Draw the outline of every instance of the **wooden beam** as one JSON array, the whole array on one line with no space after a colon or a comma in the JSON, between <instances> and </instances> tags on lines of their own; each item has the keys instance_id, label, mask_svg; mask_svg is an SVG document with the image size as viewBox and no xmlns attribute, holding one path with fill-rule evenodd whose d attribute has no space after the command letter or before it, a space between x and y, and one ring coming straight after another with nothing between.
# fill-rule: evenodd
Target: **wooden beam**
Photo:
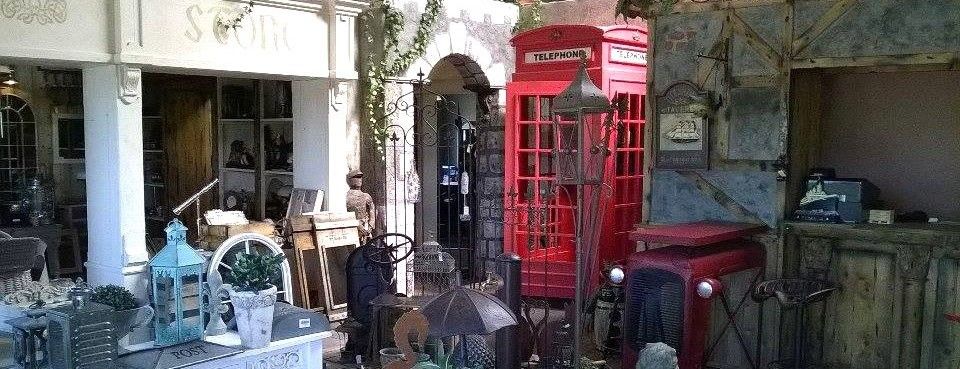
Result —
<instances>
[{"instance_id":1,"label":"wooden beam","mask_svg":"<svg viewBox=\"0 0 960 369\"><path fill-rule=\"evenodd\" d=\"M787 3L789 0L725 0L703 1L693 1L687 0L678 2L672 9L672 13L691 13L726 10L763 6Z\"/></svg>"},{"instance_id":2,"label":"wooden beam","mask_svg":"<svg viewBox=\"0 0 960 369\"><path fill-rule=\"evenodd\" d=\"M694 183L699 191L708 197L714 200L720 205L743 221L759 224L767 224L761 218L751 211L746 208L724 192L723 190L706 180L699 172L691 171L677 171L677 173Z\"/></svg>"},{"instance_id":3,"label":"wooden beam","mask_svg":"<svg viewBox=\"0 0 960 369\"><path fill-rule=\"evenodd\" d=\"M647 21L648 37L648 56L649 66L647 70L646 99L645 113L646 120L643 125L643 159L642 202L640 223L649 223L650 216L652 183L652 168L655 161L654 152L655 138L659 131L655 128L658 124L655 99L656 93L655 87L656 59L657 48L654 46L659 35L656 31L656 18Z\"/></svg>"},{"instance_id":4,"label":"wooden beam","mask_svg":"<svg viewBox=\"0 0 960 369\"><path fill-rule=\"evenodd\" d=\"M774 69L779 71L782 64L782 57L778 51L767 43L762 37L732 10L727 12L727 20L733 31L744 38L748 45L756 51L766 63Z\"/></svg>"},{"instance_id":5,"label":"wooden beam","mask_svg":"<svg viewBox=\"0 0 960 369\"><path fill-rule=\"evenodd\" d=\"M857 4L858 0L841 0L836 2L833 6L812 25L793 41L792 52L793 57L800 54L804 50L828 28L835 23L838 19L849 11L853 6Z\"/></svg>"},{"instance_id":6,"label":"wooden beam","mask_svg":"<svg viewBox=\"0 0 960 369\"><path fill-rule=\"evenodd\" d=\"M794 69L817 68L856 67L884 66L889 65L909 65L932 64L957 64L958 53L930 53L894 55L863 57L840 57L818 58L806 58L794 59L792 66Z\"/></svg>"},{"instance_id":7,"label":"wooden beam","mask_svg":"<svg viewBox=\"0 0 960 369\"><path fill-rule=\"evenodd\" d=\"M774 87L778 88L782 86L783 80L782 75L779 74L775 75L761 75L739 76L733 77L732 83L733 87L745 87L749 88L762 87Z\"/></svg>"}]
</instances>

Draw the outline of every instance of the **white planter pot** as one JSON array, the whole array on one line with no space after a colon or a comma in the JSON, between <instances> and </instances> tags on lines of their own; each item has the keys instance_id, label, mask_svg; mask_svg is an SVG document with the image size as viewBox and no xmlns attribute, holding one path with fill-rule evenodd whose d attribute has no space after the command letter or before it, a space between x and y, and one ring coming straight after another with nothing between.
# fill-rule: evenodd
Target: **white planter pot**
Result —
<instances>
[{"instance_id":1,"label":"white planter pot","mask_svg":"<svg viewBox=\"0 0 960 369\"><path fill-rule=\"evenodd\" d=\"M266 347L271 342L274 307L276 300L277 288L274 286L269 289L260 291L255 293L246 291L237 292L231 289L229 291L230 300L234 310L238 333L244 346L253 349Z\"/></svg>"}]
</instances>

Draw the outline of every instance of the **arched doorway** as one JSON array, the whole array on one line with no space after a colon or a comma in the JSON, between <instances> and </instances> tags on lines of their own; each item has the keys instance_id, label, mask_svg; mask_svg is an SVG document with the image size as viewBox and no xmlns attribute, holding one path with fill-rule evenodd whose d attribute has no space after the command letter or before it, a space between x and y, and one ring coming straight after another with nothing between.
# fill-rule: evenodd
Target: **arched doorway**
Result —
<instances>
[{"instance_id":1,"label":"arched doorway","mask_svg":"<svg viewBox=\"0 0 960 369\"><path fill-rule=\"evenodd\" d=\"M482 133L490 120L489 95L496 95L480 66L467 55L451 54L434 63L428 74L421 73L416 81L396 81L402 93L396 100L387 103L387 114L390 121L385 148L387 180L386 232L403 233L413 238L418 245L428 242L436 242L455 259L462 281L466 283L486 275L486 259L493 259L498 253L488 252L484 239L490 232L484 232L484 226L491 214L488 209L481 209L483 175L477 165L489 162L484 156ZM410 287L398 286L400 292ZM486 202L500 204L502 200ZM501 178L492 183L503 183ZM399 266L401 273L406 268ZM502 148L496 152L502 155Z\"/></svg>"}]
</instances>

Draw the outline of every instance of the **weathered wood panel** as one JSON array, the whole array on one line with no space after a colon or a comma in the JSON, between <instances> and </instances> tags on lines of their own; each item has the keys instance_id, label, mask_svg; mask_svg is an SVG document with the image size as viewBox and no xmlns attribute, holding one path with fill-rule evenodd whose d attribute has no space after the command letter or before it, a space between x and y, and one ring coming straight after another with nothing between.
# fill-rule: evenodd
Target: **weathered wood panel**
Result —
<instances>
[{"instance_id":1,"label":"weathered wood panel","mask_svg":"<svg viewBox=\"0 0 960 369\"><path fill-rule=\"evenodd\" d=\"M798 55L803 58L868 56L928 53L960 50L960 4L954 0L871 0L859 1L826 30L821 36L813 40L807 48ZM803 13L807 7L798 8L798 18L805 19L814 18ZM822 12L822 7L811 7L811 11Z\"/></svg>"},{"instance_id":2,"label":"weathered wood panel","mask_svg":"<svg viewBox=\"0 0 960 369\"><path fill-rule=\"evenodd\" d=\"M960 360L958 329L944 321L943 314L960 308L960 299L957 295L960 281L960 226L948 224L899 224L894 226L799 223L788 223L786 229L785 260L791 260L784 274L815 276L818 267L828 270L824 277L838 284L841 289L826 301L824 321L810 320L808 326L814 334L808 335L808 342L822 344L824 348L822 355L813 349L809 355L836 368L864 369L869 368L956 368ZM791 327L782 333L787 338L794 331Z\"/></svg>"},{"instance_id":3,"label":"weathered wood panel","mask_svg":"<svg viewBox=\"0 0 960 369\"><path fill-rule=\"evenodd\" d=\"M729 322L722 301L718 298L714 300L711 312L713 319L708 337L708 345L714 347L712 355L708 360L708 365L719 368L751 368L751 362L757 362L756 346L758 342L760 310L760 305L756 303L747 295L758 270L754 269L736 273L720 279L726 288L725 292L730 309L735 311L742 304L742 308L737 316L735 323L740 330L748 351L744 352L734 327Z\"/></svg>"},{"instance_id":4,"label":"weathered wood panel","mask_svg":"<svg viewBox=\"0 0 960 369\"><path fill-rule=\"evenodd\" d=\"M943 316L947 313L960 312L960 260L943 258L937 261L937 268L932 288L934 298L929 303L933 308L924 327L930 327L925 333L929 332L929 339L925 337L924 343L929 345L925 357L923 368L933 369L938 368L947 368L951 369L960 368L960 324L947 322Z\"/></svg>"},{"instance_id":5,"label":"weathered wood panel","mask_svg":"<svg viewBox=\"0 0 960 369\"><path fill-rule=\"evenodd\" d=\"M895 274L895 263L893 255L855 251L838 251L834 257L834 264L831 268L828 278L840 288L826 303L823 344L824 348L823 359L824 363L837 367L864 368L890 368L895 367L891 361L891 345L895 343L894 327L892 323L895 314L894 309L896 295L892 293Z\"/></svg>"}]
</instances>

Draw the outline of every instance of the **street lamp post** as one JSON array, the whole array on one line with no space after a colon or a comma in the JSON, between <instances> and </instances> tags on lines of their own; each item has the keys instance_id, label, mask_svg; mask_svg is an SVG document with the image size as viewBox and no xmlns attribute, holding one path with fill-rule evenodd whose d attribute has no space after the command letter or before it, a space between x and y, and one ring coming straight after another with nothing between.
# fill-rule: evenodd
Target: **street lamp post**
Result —
<instances>
[{"instance_id":1,"label":"street lamp post","mask_svg":"<svg viewBox=\"0 0 960 369\"><path fill-rule=\"evenodd\" d=\"M584 60L571 84L552 100L553 122L557 139L552 153L556 172L555 184L561 187L571 187L575 188L576 204L575 247L576 263L575 310L573 326L573 368L580 368L584 295L590 273L596 268L597 248L602 212L600 199L605 186L605 174L608 158L611 154L611 136L615 128L613 119L615 108L604 93L589 77Z\"/></svg>"}]
</instances>

